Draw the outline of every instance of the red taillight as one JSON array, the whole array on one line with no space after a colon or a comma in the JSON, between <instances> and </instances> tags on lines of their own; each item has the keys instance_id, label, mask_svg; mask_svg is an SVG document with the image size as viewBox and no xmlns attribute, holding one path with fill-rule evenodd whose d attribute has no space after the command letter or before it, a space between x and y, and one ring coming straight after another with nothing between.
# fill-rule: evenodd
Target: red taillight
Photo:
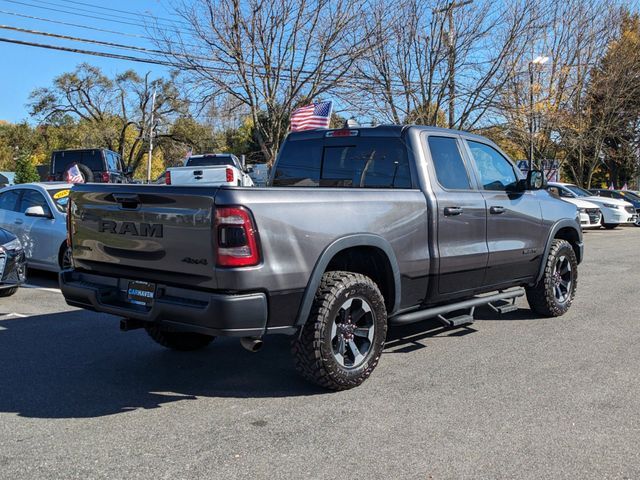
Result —
<instances>
[{"instance_id":1,"label":"red taillight","mask_svg":"<svg viewBox=\"0 0 640 480\"><path fill-rule=\"evenodd\" d=\"M259 247L256 230L248 210L243 207L227 207L216 209L217 262L218 267L244 267L257 265L260 261Z\"/></svg>"},{"instance_id":2,"label":"red taillight","mask_svg":"<svg viewBox=\"0 0 640 480\"><path fill-rule=\"evenodd\" d=\"M171 173L170 171L166 171L165 174L165 184L167 185L171 185Z\"/></svg>"},{"instance_id":3,"label":"red taillight","mask_svg":"<svg viewBox=\"0 0 640 480\"><path fill-rule=\"evenodd\" d=\"M226 181L229 182L233 182L234 180L234 173L232 168L227 167L226 170Z\"/></svg>"},{"instance_id":4,"label":"red taillight","mask_svg":"<svg viewBox=\"0 0 640 480\"><path fill-rule=\"evenodd\" d=\"M109 183L110 181L110 176L109 172L102 172L102 182L105 183Z\"/></svg>"}]
</instances>

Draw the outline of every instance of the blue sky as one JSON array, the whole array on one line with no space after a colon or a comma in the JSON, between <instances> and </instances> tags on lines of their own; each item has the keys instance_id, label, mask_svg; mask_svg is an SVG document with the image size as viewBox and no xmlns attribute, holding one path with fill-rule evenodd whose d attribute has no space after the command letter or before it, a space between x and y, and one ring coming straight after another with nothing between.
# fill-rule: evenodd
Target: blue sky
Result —
<instances>
[{"instance_id":1,"label":"blue sky","mask_svg":"<svg viewBox=\"0 0 640 480\"><path fill-rule=\"evenodd\" d=\"M164 18L172 17L166 2L158 0L112 0L105 2L93 0L15 0L0 0L0 24L28 29L152 48L147 40L138 38L20 17L2 12L10 12L49 19L58 22L72 23L134 35L146 35L144 28L126 23L143 23L147 11ZM143 73L150 71L159 76L167 72L164 67L127 61L103 58L81 54L63 52L0 42L0 63L3 67L0 73L0 120L15 122L29 119L27 103L29 94L35 88L51 85L52 79L63 72L72 71L79 63L86 62L99 66L109 76L128 69L133 69ZM106 50L99 46L61 40L0 29L0 37L65 46L89 50ZM100 8L96 5L129 12L139 12L137 16ZM127 55L139 55L130 51L107 49ZM39 8L35 5L48 8Z\"/></svg>"}]
</instances>

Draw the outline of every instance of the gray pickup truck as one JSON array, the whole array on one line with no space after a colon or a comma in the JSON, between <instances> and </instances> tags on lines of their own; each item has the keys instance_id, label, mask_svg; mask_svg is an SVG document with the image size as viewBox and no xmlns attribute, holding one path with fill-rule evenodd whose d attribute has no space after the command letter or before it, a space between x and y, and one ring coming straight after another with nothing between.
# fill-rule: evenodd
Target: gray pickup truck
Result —
<instances>
[{"instance_id":1,"label":"gray pickup truck","mask_svg":"<svg viewBox=\"0 0 640 480\"><path fill-rule=\"evenodd\" d=\"M412 323L431 318L453 328L472 323L474 308L487 303L499 312L515 309L515 298L526 294L531 309L543 316L560 316L570 308L576 288L578 266L584 251L576 207L553 197L544 189L542 172L532 171L526 180L494 143L482 137L458 131L416 126L382 126L292 133L283 144L267 188L217 187L176 187L152 185L76 185L70 196L68 221L74 268L60 272L61 290L70 305L121 316L121 329L144 328L158 344L180 350L203 348L219 335L242 337L244 347L257 351L265 334L290 334L295 365L306 378L328 389L349 389L362 383L376 367L383 349L388 325Z\"/></svg>"}]
</instances>

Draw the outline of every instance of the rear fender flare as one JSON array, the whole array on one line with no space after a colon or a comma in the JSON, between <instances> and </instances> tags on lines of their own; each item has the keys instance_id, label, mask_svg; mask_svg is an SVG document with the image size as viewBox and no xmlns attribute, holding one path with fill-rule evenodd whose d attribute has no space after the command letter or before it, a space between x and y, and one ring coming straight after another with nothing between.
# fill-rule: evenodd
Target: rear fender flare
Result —
<instances>
[{"instance_id":1,"label":"rear fender flare","mask_svg":"<svg viewBox=\"0 0 640 480\"><path fill-rule=\"evenodd\" d=\"M338 239L329 245L321 254L314 268L304 293L302 301L297 316L296 325L301 327L305 323L310 313L315 295L327 267L334 256L343 250L354 247L377 247L385 253L390 264L393 273L395 297L393 300L393 310L387 314L390 316L399 309L401 294L401 290L400 273L395 253L388 241L383 238L376 235L368 234L355 234Z\"/></svg>"}]
</instances>

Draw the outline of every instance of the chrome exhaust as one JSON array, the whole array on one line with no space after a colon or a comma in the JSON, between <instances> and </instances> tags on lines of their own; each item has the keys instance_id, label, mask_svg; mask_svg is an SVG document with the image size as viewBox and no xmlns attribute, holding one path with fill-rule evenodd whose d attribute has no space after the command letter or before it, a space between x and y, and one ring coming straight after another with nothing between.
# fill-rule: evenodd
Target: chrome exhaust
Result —
<instances>
[{"instance_id":1,"label":"chrome exhaust","mask_svg":"<svg viewBox=\"0 0 640 480\"><path fill-rule=\"evenodd\" d=\"M262 338L258 337L242 337L240 340L242 347L251 352L254 353L258 352L261 348L263 344Z\"/></svg>"}]
</instances>

